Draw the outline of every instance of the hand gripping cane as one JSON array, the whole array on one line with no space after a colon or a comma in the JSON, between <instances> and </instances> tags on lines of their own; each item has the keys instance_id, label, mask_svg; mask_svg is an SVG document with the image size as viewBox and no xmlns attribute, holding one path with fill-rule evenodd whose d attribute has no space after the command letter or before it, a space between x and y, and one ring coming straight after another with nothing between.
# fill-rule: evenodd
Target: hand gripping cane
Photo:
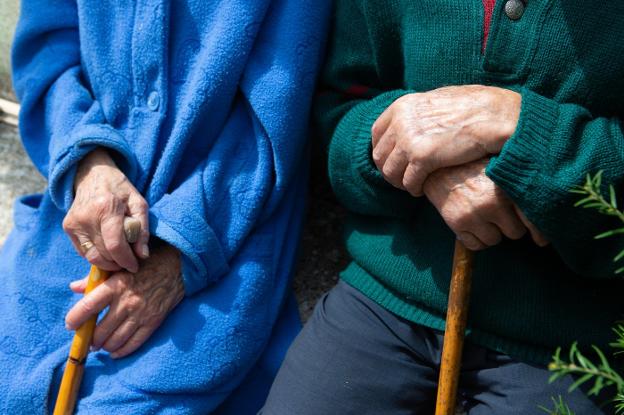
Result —
<instances>
[{"instance_id":1,"label":"hand gripping cane","mask_svg":"<svg viewBox=\"0 0 624 415\"><path fill-rule=\"evenodd\" d=\"M71 345L69 356L62 379L53 415L69 415L73 414L84 371L84 365L88 354L97 320L97 315L92 317L77 329ZM85 295L90 292L106 280L109 276L109 272L102 270L92 265L89 275L87 286L85 290ZM133 243L137 240L140 230L141 224L136 218L126 217L124 221L124 231L126 238L129 243Z\"/></svg>"}]
</instances>

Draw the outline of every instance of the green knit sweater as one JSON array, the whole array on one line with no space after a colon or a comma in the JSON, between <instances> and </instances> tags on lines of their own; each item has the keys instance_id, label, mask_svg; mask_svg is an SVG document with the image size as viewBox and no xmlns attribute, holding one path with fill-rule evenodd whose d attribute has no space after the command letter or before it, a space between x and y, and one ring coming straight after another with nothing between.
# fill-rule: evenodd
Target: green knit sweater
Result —
<instances>
[{"instance_id":1,"label":"green knit sweater","mask_svg":"<svg viewBox=\"0 0 624 415\"><path fill-rule=\"evenodd\" d=\"M615 185L624 194L624 137L622 125L624 110L624 2L615 0L529 0L522 18L513 22L504 13L504 1L496 1L487 47L482 54L483 9L481 0L336 0L333 33L316 112L328 154L329 176L336 195L351 214L345 227L346 246L353 260L341 277L387 309L418 324L443 330L455 237L426 198L414 198L386 183L371 161L371 126L382 111L401 95L430 90L447 85L482 84L514 89L522 94L521 114L516 132L489 165L486 171L552 243L548 248L538 248L528 239L505 242L476 254L468 337L474 342L527 361L546 363L557 346L566 347L576 340L582 345L596 344L605 347L613 338L611 326L624 315L624 282L615 276L613 258L624 245L622 238L595 240L592 236L619 225L606 216L572 206L579 197L568 190L584 181L586 173L604 170L604 181Z\"/></svg>"}]
</instances>

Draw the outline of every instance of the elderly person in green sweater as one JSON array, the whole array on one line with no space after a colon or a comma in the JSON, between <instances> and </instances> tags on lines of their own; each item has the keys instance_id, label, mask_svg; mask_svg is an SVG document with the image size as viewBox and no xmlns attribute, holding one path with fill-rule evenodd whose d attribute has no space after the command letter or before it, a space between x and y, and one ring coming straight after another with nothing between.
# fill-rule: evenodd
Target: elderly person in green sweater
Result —
<instances>
[{"instance_id":1,"label":"elderly person in green sweater","mask_svg":"<svg viewBox=\"0 0 624 415\"><path fill-rule=\"evenodd\" d=\"M262 413L267 414L433 414L447 301L454 239L458 238L470 249L476 250L472 300L458 396L468 414L535 414L561 394L577 415L613 413L578 389L568 395L572 377L549 385L547 364L557 346L606 346L612 339L611 325L624 315L623 281L615 277L612 259L622 245L622 239L593 240L595 234L614 225L609 218L593 211L574 208L576 197L569 189L582 183L586 173L602 170L604 180L621 188L624 177L624 41L624 2L583 0L458 0L392 1L336 0L333 32L317 112L328 153L329 176L337 197L351 213L345 226L346 244L353 261L341 274L341 282L320 301L310 321L289 351Z\"/></svg>"}]
</instances>

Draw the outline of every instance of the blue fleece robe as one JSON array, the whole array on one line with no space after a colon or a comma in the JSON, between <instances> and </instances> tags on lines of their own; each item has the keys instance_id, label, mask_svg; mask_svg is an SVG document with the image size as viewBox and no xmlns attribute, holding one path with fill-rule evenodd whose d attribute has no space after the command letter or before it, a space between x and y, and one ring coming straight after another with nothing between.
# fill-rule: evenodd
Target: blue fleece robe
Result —
<instances>
[{"instance_id":1,"label":"blue fleece robe","mask_svg":"<svg viewBox=\"0 0 624 415\"><path fill-rule=\"evenodd\" d=\"M78 160L98 145L110 149L120 167L150 204L150 232L181 250L186 297L142 348L125 359L113 360L104 352L90 354L77 408L79 414L144 413L217 413L252 414L259 408L286 348L298 330L296 307L288 287L301 226L306 174L306 129L309 104L326 29L329 0L139 0L122 2L110 0L23 0L13 51L14 86L22 105L20 128L25 148L39 170L47 177L49 185L44 194L23 197L15 204L15 226L0 254L0 413L39 414L51 411L73 333L64 330L64 315L79 298L68 290L68 283L87 274L89 265L75 253L60 224L72 201L72 185Z\"/></svg>"}]
</instances>

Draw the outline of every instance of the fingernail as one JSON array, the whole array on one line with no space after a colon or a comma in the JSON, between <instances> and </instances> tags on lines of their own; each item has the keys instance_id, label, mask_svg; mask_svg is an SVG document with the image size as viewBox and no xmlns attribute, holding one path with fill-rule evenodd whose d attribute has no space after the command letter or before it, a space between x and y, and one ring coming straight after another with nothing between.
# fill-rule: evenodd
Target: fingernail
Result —
<instances>
[{"instance_id":1,"label":"fingernail","mask_svg":"<svg viewBox=\"0 0 624 415\"><path fill-rule=\"evenodd\" d=\"M144 244L142 248L142 254L144 258L148 258L149 256L149 249L147 244Z\"/></svg>"},{"instance_id":2,"label":"fingernail","mask_svg":"<svg viewBox=\"0 0 624 415\"><path fill-rule=\"evenodd\" d=\"M65 326L66 330L71 331L73 330L73 327L69 326L71 325L66 324Z\"/></svg>"},{"instance_id":3,"label":"fingernail","mask_svg":"<svg viewBox=\"0 0 624 415\"><path fill-rule=\"evenodd\" d=\"M111 353L110 356L111 358L116 359L120 356L116 353Z\"/></svg>"}]
</instances>

